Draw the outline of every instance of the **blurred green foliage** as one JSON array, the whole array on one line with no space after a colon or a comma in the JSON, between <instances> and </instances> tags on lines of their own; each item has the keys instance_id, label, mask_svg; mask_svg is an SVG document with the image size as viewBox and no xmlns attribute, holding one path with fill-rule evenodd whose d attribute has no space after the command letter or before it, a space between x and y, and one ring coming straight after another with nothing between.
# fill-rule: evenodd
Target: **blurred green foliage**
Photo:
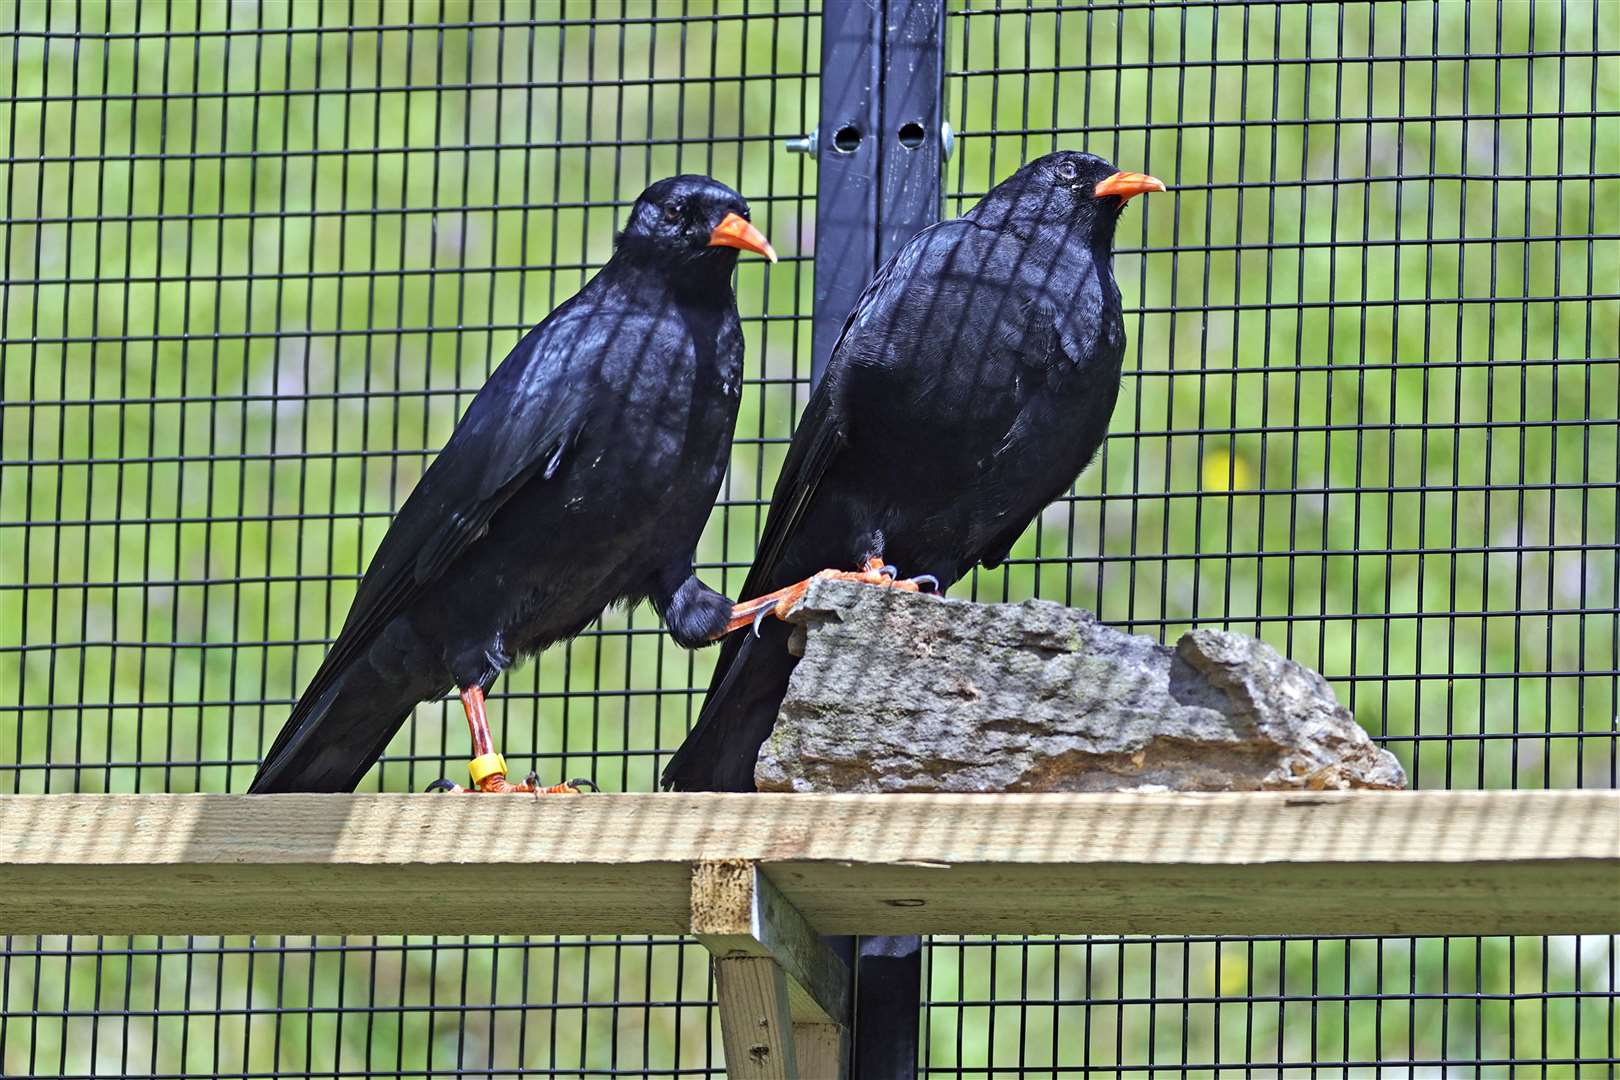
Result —
<instances>
[{"instance_id":1,"label":"blurred green foliage","mask_svg":"<svg viewBox=\"0 0 1620 1080\"><path fill-rule=\"evenodd\" d=\"M0 387L0 786L17 791L239 791L336 627L387 520L494 362L605 259L622 209L651 178L708 171L745 193L784 261L739 270L750 371L733 468L701 553L712 585L737 590L808 374L815 167L779 144L815 126L820 22L813 5L724 2L50 4L26 0L0 13L4 358ZM1114 624L1167 638L1198 622L1257 634L1324 673L1423 787L1610 786L1616 782L1618 424L1620 395L1620 19L1607 4L1252 4L982 10L952 1L948 22L949 214L1048 148L1082 146L1162 177L1174 191L1133 203L1115 260L1132 333L1124 388L1104 457L1021 541L1009 566L958 590L988 599L1042 596L1092 608ZM0 1073L347 1073L700 1071L720 1063L702 951L675 941L12 939L0 976ZM934 942L925 1063L943 1075L991 1078L1022 1063L1043 1076L1211 1074L1217 1062L1364 1076L1409 1061L1407 1074L1598 1075L1574 1062L1615 1055L1612 939ZM643 611L624 614L505 678L493 713L502 749L548 776L592 775L608 789L646 790L692 720L713 656L679 651ZM462 768L460 710L423 706L367 785L406 791Z\"/></svg>"}]
</instances>

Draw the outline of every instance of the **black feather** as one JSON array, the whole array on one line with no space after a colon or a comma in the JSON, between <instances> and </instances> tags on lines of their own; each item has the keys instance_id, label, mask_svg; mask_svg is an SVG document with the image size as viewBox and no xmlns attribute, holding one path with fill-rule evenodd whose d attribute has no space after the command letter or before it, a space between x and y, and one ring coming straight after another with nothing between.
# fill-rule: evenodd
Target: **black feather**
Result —
<instances>
[{"instance_id":1,"label":"black feather","mask_svg":"<svg viewBox=\"0 0 1620 1080\"><path fill-rule=\"evenodd\" d=\"M693 553L729 459L742 363L742 336L730 282L737 251L708 245L710 231L729 213L748 214L741 196L706 177L678 177L653 185L637 202L612 259L584 288L521 339L472 401L454 433L410 494L372 558L340 634L272 746L251 788L254 792L351 789L418 703L455 687L488 686L510 663L584 629L610 604L651 598L691 645L723 626L730 605L692 576ZM663 212L673 202L683 209L673 222Z\"/></svg>"},{"instance_id":2,"label":"black feather","mask_svg":"<svg viewBox=\"0 0 1620 1080\"><path fill-rule=\"evenodd\" d=\"M746 599L786 586L828 567L851 569L877 554L907 575L931 574L947 587L977 565L997 565L1040 510L1068 489L1102 443L1117 395L1125 341L1120 300L1109 260L1120 200L1090 191L1115 168L1093 155L1065 152L1030 162L960 219L931 226L914 236L879 272L854 307L790 446L743 595ZM726 643L697 724L664 772L665 786L690 790L753 790L753 761L776 718L793 666L781 625L769 622L761 639Z\"/></svg>"}]
</instances>

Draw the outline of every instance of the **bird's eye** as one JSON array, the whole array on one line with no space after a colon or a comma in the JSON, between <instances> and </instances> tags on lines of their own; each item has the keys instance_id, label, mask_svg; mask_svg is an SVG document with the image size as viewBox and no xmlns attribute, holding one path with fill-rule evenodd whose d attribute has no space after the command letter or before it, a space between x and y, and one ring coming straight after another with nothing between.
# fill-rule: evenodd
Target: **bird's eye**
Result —
<instances>
[{"instance_id":1,"label":"bird's eye","mask_svg":"<svg viewBox=\"0 0 1620 1080\"><path fill-rule=\"evenodd\" d=\"M1057 171L1059 176L1066 181L1073 181L1077 176L1078 169L1073 162L1066 161L1059 164Z\"/></svg>"},{"instance_id":2,"label":"bird's eye","mask_svg":"<svg viewBox=\"0 0 1620 1080\"><path fill-rule=\"evenodd\" d=\"M672 223L676 222L681 217L681 209L679 203L671 203L665 205L663 213L664 221Z\"/></svg>"}]
</instances>

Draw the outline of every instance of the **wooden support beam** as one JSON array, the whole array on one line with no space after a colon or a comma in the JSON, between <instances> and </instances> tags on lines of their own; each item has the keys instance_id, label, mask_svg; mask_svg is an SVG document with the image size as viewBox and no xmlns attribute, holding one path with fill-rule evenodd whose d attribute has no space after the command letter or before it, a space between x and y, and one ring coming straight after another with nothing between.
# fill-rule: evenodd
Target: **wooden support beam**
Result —
<instances>
[{"instance_id":1,"label":"wooden support beam","mask_svg":"<svg viewBox=\"0 0 1620 1080\"><path fill-rule=\"evenodd\" d=\"M683 933L689 930L692 865L717 859L753 862L817 931L835 933L1115 933L1550 934L1620 932L1620 791L1570 791L1032 795L768 795L668 794L456 799L425 795L189 796L7 796L0 799L0 927L10 933ZM498 893L467 888L471 879L497 882Z\"/></svg>"},{"instance_id":2,"label":"wooden support beam","mask_svg":"<svg viewBox=\"0 0 1620 1080\"><path fill-rule=\"evenodd\" d=\"M801 1080L790 1016L787 983L782 967L770 956L730 955L713 960L727 1077L731 1080Z\"/></svg>"},{"instance_id":3,"label":"wooden support beam","mask_svg":"<svg viewBox=\"0 0 1620 1080\"><path fill-rule=\"evenodd\" d=\"M815 930L773 885L756 863L737 861L705 861L693 867L690 932L717 958L732 956L769 956L784 968L789 979L792 1012L795 1022L848 1024L851 979L847 965L826 947Z\"/></svg>"},{"instance_id":4,"label":"wooden support beam","mask_svg":"<svg viewBox=\"0 0 1620 1080\"><path fill-rule=\"evenodd\" d=\"M802 1080L834 1080L848 1076L850 1047L849 1029L843 1025L806 1023L794 1023L793 1034L797 1062Z\"/></svg>"},{"instance_id":5,"label":"wooden support beam","mask_svg":"<svg viewBox=\"0 0 1620 1080\"><path fill-rule=\"evenodd\" d=\"M843 1060L852 994L850 971L753 862L704 861L693 866L690 931L713 955L719 994L718 1005L729 1071L732 1076L837 1078L845 1075ZM747 1056L740 1073L730 1064ZM761 962L777 970L768 976Z\"/></svg>"}]
</instances>

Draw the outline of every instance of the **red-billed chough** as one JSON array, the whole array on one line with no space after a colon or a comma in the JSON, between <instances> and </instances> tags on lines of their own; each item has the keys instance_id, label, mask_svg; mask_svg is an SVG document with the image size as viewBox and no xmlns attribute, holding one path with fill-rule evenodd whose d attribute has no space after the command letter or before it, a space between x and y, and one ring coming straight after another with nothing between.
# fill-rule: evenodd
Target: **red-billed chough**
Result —
<instances>
[{"instance_id":1,"label":"red-billed chough","mask_svg":"<svg viewBox=\"0 0 1620 1080\"><path fill-rule=\"evenodd\" d=\"M512 662L584 630L609 604L651 600L677 642L690 648L715 638L734 613L729 600L705 586L693 573L693 554L727 465L739 401L743 342L731 279L739 248L776 259L739 194L705 176L680 176L654 183L637 199L609 262L583 289L525 335L488 380L402 507L371 561L340 634L271 748L249 790L254 793L352 790L417 704L458 688L472 733L474 789L485 791L575 790L569 785L511 784L484 719L484 693Z\"/></svg>"},{"instance_id":2,"label":"red-billed chough","mask_svg":"<svg viewBox=\"0 0 1620 1080\"><path fill-rule=\"evenodd\" d=\"M1086 152L1056 152L1024 165L962 217L921 230L880 271L855 305L791 442L750 574L734 626L755 620L755 635L736 635L723 648L697 725L663 772L665 786L683 790L751 791L757 751L773 726L795 661L786 648L787 628L764 615L782 614L802 595L807 577L826 567L862 567L836 576L906 587L951 585L977 565L995 567L1039 511L1069 488L1103 442L1118 391L1125 338L1121 301L1110 264L1116 223L1128 198L1165 187L1150 175L1124 172ZM895 583L893 565L919 576Z\"/></svg>"}]
</instances>

